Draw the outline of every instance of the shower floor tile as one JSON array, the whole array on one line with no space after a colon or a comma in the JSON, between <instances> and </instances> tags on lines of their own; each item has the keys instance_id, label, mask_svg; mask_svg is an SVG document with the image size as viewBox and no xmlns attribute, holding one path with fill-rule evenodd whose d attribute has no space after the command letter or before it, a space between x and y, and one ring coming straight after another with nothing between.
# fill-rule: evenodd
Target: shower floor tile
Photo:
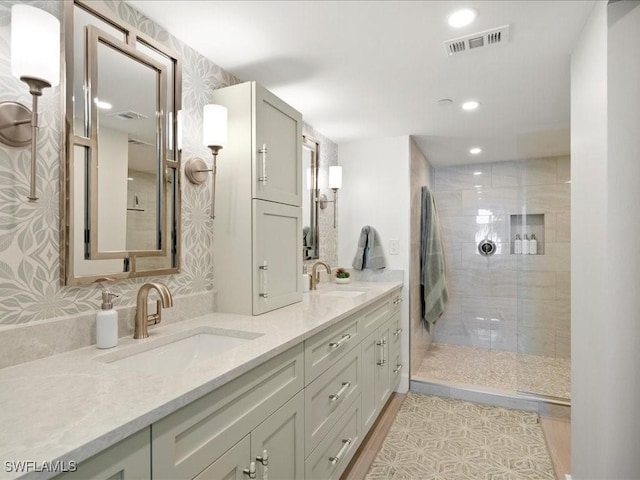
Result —
<instances>
[{"instance_id":1,"label":"shower floor tile","mask_svg":"<svg viewBox=\"0 0 640 480\"><path fill-rule=\"evenodd\" d=\"M556 358L532 355L518 355L514 352L499 351L458 345L432 343L423 361L414 376L426 380L438 380L456 384L475 386L512 392L524 392L570 399L570 359Z\"/></svg>"}]
</instances>

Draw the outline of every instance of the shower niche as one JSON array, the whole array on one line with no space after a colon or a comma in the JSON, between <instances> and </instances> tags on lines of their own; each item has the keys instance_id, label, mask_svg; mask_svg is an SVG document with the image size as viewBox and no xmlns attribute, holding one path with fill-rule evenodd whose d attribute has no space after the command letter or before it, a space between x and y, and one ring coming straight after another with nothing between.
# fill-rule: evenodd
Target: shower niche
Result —
<instances>
[{"instance_id":1,"label":"shower niche","mask_svg":"<svg viewBox=\"0 0 640 480\"><path fill-rule=\"evenodd\" d=\"M537 243L537 247L535 255L544 255L545 251L545 223L544 214L516 214L510 216L510 253L514 255L525 254L522 248L518 249L516 243L517 234L522 242L526 235L529 241L534 237Z\"/></svg>"}]
</instances>

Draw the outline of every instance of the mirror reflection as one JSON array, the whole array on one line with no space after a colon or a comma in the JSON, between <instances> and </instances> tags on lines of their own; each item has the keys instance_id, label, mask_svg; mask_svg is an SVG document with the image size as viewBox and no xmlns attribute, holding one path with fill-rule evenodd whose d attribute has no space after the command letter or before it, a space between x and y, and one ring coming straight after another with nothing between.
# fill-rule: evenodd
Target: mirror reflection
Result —
<instances>
[{"instance_id":1,"label":"mirror reflection","mask_svg":"<svg viewBox=\"0 0 640 480\"><path fill-rule=\"evenodd\" d=\"M73 0L64 4L67 91L65 101L67 152L62 181L66 206L62 213L63 237L61 244L62 278L65 285L87 283L104 276L119 278L175 273L179 271L180 245L179 237L180 189L178 178L180 153L174 146L177 129L177 113L181 105L181 61L176 53L124 23L103 6L84 0Z\"/></svg>"},{"instance_id":2,"label":"mirror reflection","mask_svg":"<svg viewBox=\"0 0 640 480\"><path fill-rule=\"evenodd\" d=\"M318 207L316 199L319 192L318 187L318 165L319 143L315 140L307 136L303 136L302 160L303 188L302 214L303 222L302 242L303 246L303 260L317 259L319 257L318 212Z\"/></svg>"},{"instance_id":3,"label":"mirror reflection","mask_svg":"<svg viewBox=\"0 0 640 480\"><path fill-rule=\"evenodd\" d=\"M97 47L97 89L94 104L97 109L98 131L98 214L97 223L99 251L157 250L161 248L159 211L161 186L157 143L158 139L157 118L161 110L158 100L158 70L127 55L100 40Z\"/></svg>"}]
</instances>

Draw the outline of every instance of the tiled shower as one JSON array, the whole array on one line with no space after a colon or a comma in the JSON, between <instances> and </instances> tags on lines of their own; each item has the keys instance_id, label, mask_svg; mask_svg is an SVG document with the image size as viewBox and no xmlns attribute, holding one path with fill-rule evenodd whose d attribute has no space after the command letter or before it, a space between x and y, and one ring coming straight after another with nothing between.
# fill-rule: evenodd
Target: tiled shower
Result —
<instances>
[{"instance_id":1,"label":"tiled shower","mask_svg":"<svg viewBox=\"0 0 640 480\"><path fill-rule=\"evenodd\" d=\"M427 368L454 362L459 371L469 366L469 375L461 377L467 382L477 382L482 376L479 366L484 363L497 371L487 377L488 386L494 387L503 385L493 377L509 377L508 388L524 392L564 398L569 396L570 312L570 157L547 158L434 168L433 183L447 263L447 279L450 298L445 314L438 320L433 332L433 341L424 363ZM477 245L486 238L495 243L495 254L483 257ZM536 238L537 254L516 254L532 236ZM520 249L515 249L516 234L520 237ZM436 375L447 376L447 372L441 371ZM430 355L442 355L428 360Z\"/></svg>"}]
</instances>

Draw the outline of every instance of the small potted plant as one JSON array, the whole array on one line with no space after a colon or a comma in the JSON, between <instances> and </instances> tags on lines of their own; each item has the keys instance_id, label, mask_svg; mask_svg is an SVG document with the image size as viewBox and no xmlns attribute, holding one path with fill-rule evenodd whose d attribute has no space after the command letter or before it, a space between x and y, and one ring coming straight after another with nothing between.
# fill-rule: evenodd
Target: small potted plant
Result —
<instances>
[{"instance_id":1,"label":"small potted plant","mask_svg":"<svg viewBox=\"0 0 640 480\"><path fill-rule=\"evenodd\" d=\"M341 284L345 284L350 282L350 273L348 272L343 268L337 268L335 276L336 276L335 283Z\"/></svg>"}]
</instances>

